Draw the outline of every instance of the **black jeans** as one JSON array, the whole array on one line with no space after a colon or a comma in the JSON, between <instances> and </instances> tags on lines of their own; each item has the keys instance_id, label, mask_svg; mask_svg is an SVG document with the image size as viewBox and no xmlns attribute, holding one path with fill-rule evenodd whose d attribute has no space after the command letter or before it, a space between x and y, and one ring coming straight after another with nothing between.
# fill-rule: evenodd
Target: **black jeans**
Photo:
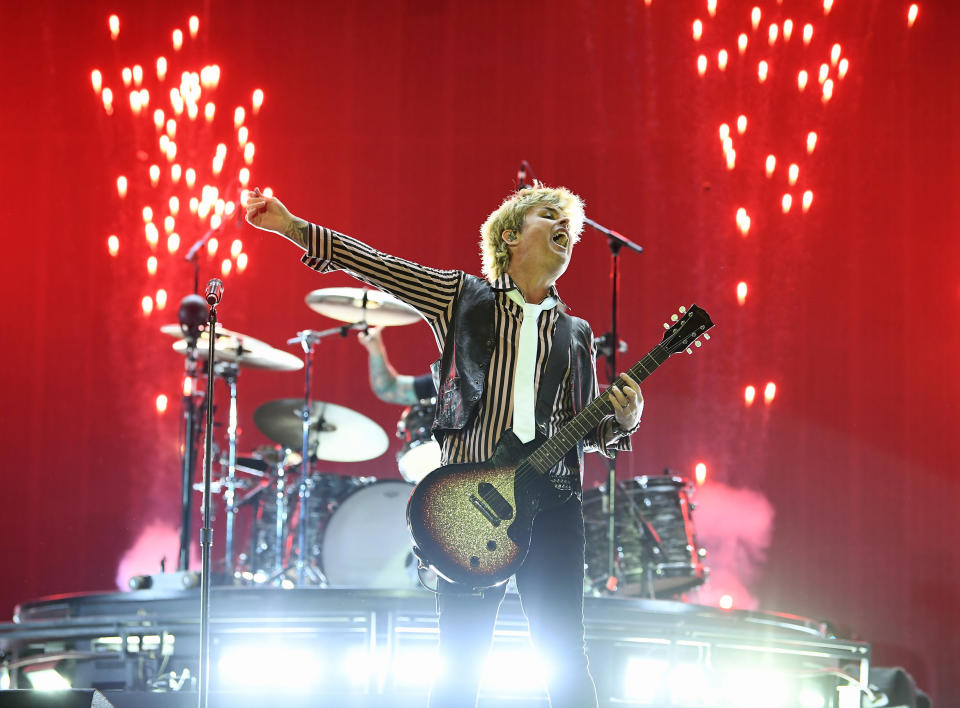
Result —
<instances>
[{"instance_id":1,"label":"black jeans","mask_svg":"<svg viewBox=\"0 0 960 708\"><path fill-rule=\"evenodd\" d=\"M547 669L547 688L552 708L588 708L597 706L597 696L585 654L583 616L584 530L580 500L574 497L562 504L541 510L535 518L529 553L515 578L534 647ZM444 669L435 682L430 697L430 708L474 708L485 662L489 652L498 610L505 593L505 585L485 591L482 595L455 593L455 588L441 581L441 593L438 598L439 626L439 658Z\"/></svg>"}]
</instances>

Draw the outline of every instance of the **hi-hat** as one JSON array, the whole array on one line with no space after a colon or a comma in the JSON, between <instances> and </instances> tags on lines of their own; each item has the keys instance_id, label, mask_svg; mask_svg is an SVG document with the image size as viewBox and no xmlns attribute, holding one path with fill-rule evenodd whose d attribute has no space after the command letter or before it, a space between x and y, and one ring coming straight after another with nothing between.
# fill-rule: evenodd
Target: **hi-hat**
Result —
<instances>
[{"instance_id":1,"label":"hi-hat","mask_svg":"<svg viewBox=\"0 0 960 708\"><path fill-rule=\"evenodd\" d=\"M375 421L347 407L315 400L311 405L308 447L311 457L322 460L340 462L350 462L368 460L380 456L387 450L389 441L385 432ZM278 399L264 404L256 409L253 416L256 426L264 435L286 448L297 449L302 446L302 419L303 399Z\"/></svg>"},{"instance_id":2,"label":"hi-hat","mask_svg":"<svg viewBox=\"0 0 960 708\"><path fill-rule=\"evenodd\" d=\"M217 327L215 353L216 361L233 363L243 368L252 368L279 371L295 371L304 367L303 361L297 356L274 348L261 340L230 330ZM182 355L187 352L187 343L183 336L179 325L172 324L161 327L161 332L179 339L173 345L173 349ZM209 350L209 339L205 331L199 335L197 342L198 357L206 360Z\"/></svg>"},{"instance_id":3,"label":"hi-hat","mask_svg":"<svg viewBox=\"0 0 960 708\"><path fill-rule=\"evenodd\" d=\"M364 322L372 326L393 326L410 324L420 320L421 316L415 308L384 292L359 288L338 287L314 290L306 296L305 301L309 308L318 313L340 321L353 323Z\"/></svg>"}]
</instances>

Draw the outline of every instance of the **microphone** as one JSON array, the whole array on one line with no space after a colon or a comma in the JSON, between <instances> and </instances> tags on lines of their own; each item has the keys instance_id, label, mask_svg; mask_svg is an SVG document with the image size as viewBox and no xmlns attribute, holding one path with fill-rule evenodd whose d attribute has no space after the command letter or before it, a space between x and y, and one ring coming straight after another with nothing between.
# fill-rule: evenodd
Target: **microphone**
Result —
<instances>
[{"instance_id":1,"label":"microphone","mask_svg":"<svg viewBox=\"0 0 960 708\"><path fill-rule=\"evenodd\" d=\"M224 286L221 280L213 277L207 284L205 292L205 299L210 306L216 306L220 301L223 294Z\"/></svg>"},{"instance_id":2,"label":"microphone","mask_svg":"<svg viewBox=\"0 0 960 708\"><path fill-rule=\"evenodd\" d=\"M520 167L517 173L517 183L518 181L517 191L529 186L527 183L528 172L534 183L536 180L533 171L528 161L522 159Z\"/></svg>"}]
</instances>

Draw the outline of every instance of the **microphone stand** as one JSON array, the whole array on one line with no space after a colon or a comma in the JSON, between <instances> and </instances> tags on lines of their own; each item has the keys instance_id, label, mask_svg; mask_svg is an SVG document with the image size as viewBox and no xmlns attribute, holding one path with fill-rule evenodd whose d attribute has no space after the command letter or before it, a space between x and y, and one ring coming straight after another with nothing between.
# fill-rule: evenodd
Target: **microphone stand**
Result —
<instances>
[{"instance_id":1,"label":"microphone stand","mask_svg":"<svg viewBox=\"0 0 960 708\"><path fill-rule=\"evenodd\" d=\"M584 223L607 236L611 257L611 330L602 337L601 351L607 363L607 373L611 384L615 383L617 376L616 360L620 344L618 329L619 271L619 253L623 246L638 253L643 253L643 248L615 231L585 217ZM615 509L616 481L616 468L617 452L613 449L611 457L606 460L607 470L607 559L607 590L613 592L617 588L616 566Z\"/></svg>"},{"instance_id":2,"label":"microphone stand","mask_svg":"<svg viewBox=\"0 0 960 708\"><path fill-rule=\"evenodd\" d=\"M211 524L212 513L211 506L211 493L214 383L216 378L214 369L217 314L216 305L212 303L209 308L207 333L209 345L208 358L206 409L205 451L203 473L203 527L201 531L202 563L201 586L201 619L199 661L199 708L207 708L209 699L210 675L210 641L209 600L211 581L211 550L213 535Z\"/></svg>"}]
</instances>

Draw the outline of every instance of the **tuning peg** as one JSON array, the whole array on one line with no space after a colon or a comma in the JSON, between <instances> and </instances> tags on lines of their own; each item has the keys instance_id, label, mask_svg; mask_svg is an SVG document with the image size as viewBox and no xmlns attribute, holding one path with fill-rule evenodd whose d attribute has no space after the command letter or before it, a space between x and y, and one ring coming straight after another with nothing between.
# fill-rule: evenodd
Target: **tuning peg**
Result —
<instances>
[{"instance_id":1,"label":"tuning peg","mask_svg":"<svg viewBox=\"0 0 960 708\"><path fill-rule=\"evenodd\" d=\"M669 324L665 322L663 325L666 330L669 330L670 326Z\"/></svg>"},{"instance_id":2,"label":"tuning peg","mask_svg":"<svg viewBox=\"0 0 960 708\"><path fill-rule=\"evenodd\" d=\"M700 340L696 340L698 341L695 341L695 346L698 348L702 346L702 342Z\"/></svg>"},{"instance_id":3,"label":"tuning peg","mask_svg":"<svg viewBox=\"0 0 960 708\"><path fill-rule=\"evenodd\" d=\"M707 333L705 333L702 335L705 340L710 340L710 335Z\"/></svg>"},{"instance_id":4,"label":"tuning peg","mask_svg":"<svg viewBox=\"0 0 960 708\"><path fill-rule=\"evenodd\" d=\"M685 350L688 355L690 355L693 353L691 347L690 349L689 347Z\"/></svg>"},{"instance_id":5,"label":"tuning peg","mask_svg":"<svg viewBox=\"0 0 960 708\"><path fill-rule=\"evenodd\" d=\"M684 306L680 306L678 309L678 310L680 314L684 314L686 312L686 308Z\"/></svg>"},{"instance_id":6,"label":"tuning peg","mask_svg":"<svg viewBox=\"0 0 960 708\"><path fill-rule=\"evenodd\" d=\"M678 315L674 314L671 317L671 321L675 322L679 320Z\"/></svg>"}]
</instances>

